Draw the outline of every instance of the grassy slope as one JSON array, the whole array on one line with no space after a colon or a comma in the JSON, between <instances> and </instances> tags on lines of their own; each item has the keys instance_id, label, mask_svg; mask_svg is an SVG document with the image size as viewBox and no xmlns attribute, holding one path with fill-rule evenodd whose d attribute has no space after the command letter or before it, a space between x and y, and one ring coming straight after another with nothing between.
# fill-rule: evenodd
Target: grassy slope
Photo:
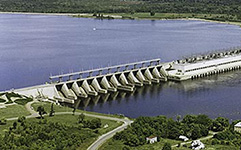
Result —
<instances>
[{"instance_id":1,"label":"grassy slope","mask_svg":"<svg viewBox=\"0 0 241 150\"><path fill-rule=\"evenodd\" d=\"M78 115L56 115L52 117L50 117L46 116L45 119L49 122L57 122L72 126L78 126L79 124L77 123L78 117ZM101 129L100 127L99 130L98 128L99 134L103 134L108 132L121 125L123 123L116 122L116 121L101 119L102 125ZM91 138L84 142L79 149L82 150L84 150L88 148L91 144L92 143L98 138L96 137L92 138ZM14 121L7 121L7 124L5 125L0 125L0 134L4 134L4 131L9 129L10 125L11 127ZM33 121L38 122L39 120L40 119L32 118L31 119L27 119L27 121ZM86 115L85 119L88 120L95 119L92 117L87 117ZM108 128L105 128L104 130L103 126L106 124L108 124ZM85 129L88 130L90 129Z\"/></svg>"},{"instance_id":2,"label":"grassy slope","mask_svg":"<svg viewBox=\"0 0 241 150\"><path fill-rule=\"evenodd\" d=\"M57 122L62 123L68 125L74 126L78 126L79 124L77 123L78 117L77 115L56 115L52 117L44 117L46 118L48 122ZM103 134L111 130L112 130L122 124L114 121L102 119L101 118L102 126L103 127L98 129L100 134ZM89 139L84 143L83 143L79 149L84 150L92 144L90 143L93 143L97 138L98 137ZM39 119L31 118L33 119L27 119L30 121L39 121ZM88 120L95 119L92 117L87 117L86 115L85 119ZM108 128L104 129L103 126L106 124L110 125L109 126Z\"/></svg>"},{"instance_id":3,"label":"grassy slope","mask_svg":"<svg viewBox=\"0 0 241 150\"><path fill-rule=\"evenodd\" d=\"M31 114L26 110L24 106L20 105L11 105L9 106L5 107L7 108L0 108L0 118L5 117L3 118L7 118L18 117L23 115L26 116Z\"/></svg>"},{"instance_id":4,"label":"grassy slope","mask_svg":"<svg viewBox=\"0 0 241 150\"><path fill-rule=\"evenodd\" d=\"M47 102L35 102L37 103L33 103L32 106L35 109L33 110L37 110L37 107L41 105L41 107L42 105L47 113L51 112L50 111L51 105L51 103ZM54 105L54 108L55 112L73 112L73 108L72 108L65 106ZM99 115L113 117L119 118L123 118L122 116L110 114L105 114L93 112L86 111L77 109L76 110L75 112L85 113Z\"/></svg>"}]
</instances>

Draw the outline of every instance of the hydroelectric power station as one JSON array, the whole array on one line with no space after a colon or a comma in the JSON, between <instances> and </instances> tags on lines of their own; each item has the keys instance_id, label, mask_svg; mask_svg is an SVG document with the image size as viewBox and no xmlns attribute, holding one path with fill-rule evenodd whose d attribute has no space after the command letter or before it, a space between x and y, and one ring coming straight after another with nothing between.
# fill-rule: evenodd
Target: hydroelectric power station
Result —
<instances>
[{"instance_id":1,"label":"hydroelectric power station","mask_svg":"<svg viewBox=\"0 0 241 150\"><path fill-rule=\"evenodd\" d=\"M109 93L114 93L118 91L122 91L133 92L136 87L139 87L152 84L160 84L169 80L179 81L200 78L241 68L241 47L229 49L221 52L210 53L203 55L199 55L183 59L165 63L161 63L161 59L155 59L144 61L113 66L109 67L71 73L52 76L50 76L50 82L49 84L15 90L15 92L29 96L42 96L60 102L75 103L75 100L80 99L85 99L89 97L96 97L100 95L105 95Z\"/></svg>"}]
</instances>

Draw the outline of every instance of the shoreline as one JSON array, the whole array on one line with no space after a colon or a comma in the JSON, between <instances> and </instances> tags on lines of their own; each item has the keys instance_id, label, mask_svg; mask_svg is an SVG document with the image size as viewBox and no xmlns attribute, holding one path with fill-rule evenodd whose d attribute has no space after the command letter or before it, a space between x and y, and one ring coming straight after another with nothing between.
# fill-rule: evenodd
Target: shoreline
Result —
<instances>
[{"instance_id":1,"label":"shoreline","mask_svg":"<svg viewBox=\"0 0 241 150\"><path fill-rule=\"evenodd\" d=\"M28 15L38 15L55 16L68 16L82 18L95 18L92 13L44 13L26 12L0 12L0 14L11 14ZM194 20L201 21L212 22L225 24L232 25L236 25L241 27L241 22L222 21L213 20L197 18L179 18L171 19L151 18L143 18L135 17L134 20ZM102 19L108 19L109 16L112 19L132 19L130 18L125 18L124 16L116 14L108 14L108 13L103 15L104 18Z\"/></svg>"}]
</instances>

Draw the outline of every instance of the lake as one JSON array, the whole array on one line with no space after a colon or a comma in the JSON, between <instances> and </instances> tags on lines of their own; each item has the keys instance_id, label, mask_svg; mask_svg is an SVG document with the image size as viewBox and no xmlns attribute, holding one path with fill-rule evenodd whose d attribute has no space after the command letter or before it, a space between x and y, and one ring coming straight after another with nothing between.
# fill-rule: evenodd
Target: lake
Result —
<instances>
[{"instance_id":1,"label":"lake","mask_svg":"<svg viewBox=\"0 0 241 150\"><path fill-rule=\"evenodd\" d=\"M82 18L76 18L65 16L26 15L14 14L1 14L0 17L0 89L1 91L13 88L18 88L45 83L50 75L54 75L71 72L125 63L157 58L161 58L162 62L170 61L184 57L207 52L239 46L241 45L241 28L234 25L221 24L209 22L190 20L102 20ZM199 80L180 82L182 83L168 82L136 89L135 93L118 93L117 95L103 96L95 101L91 100L87 106L80 105L81 109L89 110L98 112L122 114L132 117L145 116L165 115L172 117L179 115L204 113L212 117L223 116L232 119L240 119L241 103L240 93L241 79L241 71L236 71L221 75L214 76Z\"/></svg>"}]
</instances>

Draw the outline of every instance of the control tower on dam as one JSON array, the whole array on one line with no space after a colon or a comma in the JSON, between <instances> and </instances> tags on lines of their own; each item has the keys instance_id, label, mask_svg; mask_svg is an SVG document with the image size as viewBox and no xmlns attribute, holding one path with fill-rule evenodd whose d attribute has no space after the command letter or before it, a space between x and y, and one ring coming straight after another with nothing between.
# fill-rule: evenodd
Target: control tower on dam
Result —
<instances>
[{"instance_id":1,"label":"control tower on dam","mask_svg":"<svg viewBox=\"0 0 241 150\"><path fill-rule=\"evenodd\" d=\"M169 63L165 70L167 71L168 76L168 80L174 80L179 81L200 78L212 75L234 70L239 69L241 68L241 47L237 48L234 48L221 52L212 53L204 55L197 56L184 59L175 61L171 63Z\"/></svg>"}]
</instances>

